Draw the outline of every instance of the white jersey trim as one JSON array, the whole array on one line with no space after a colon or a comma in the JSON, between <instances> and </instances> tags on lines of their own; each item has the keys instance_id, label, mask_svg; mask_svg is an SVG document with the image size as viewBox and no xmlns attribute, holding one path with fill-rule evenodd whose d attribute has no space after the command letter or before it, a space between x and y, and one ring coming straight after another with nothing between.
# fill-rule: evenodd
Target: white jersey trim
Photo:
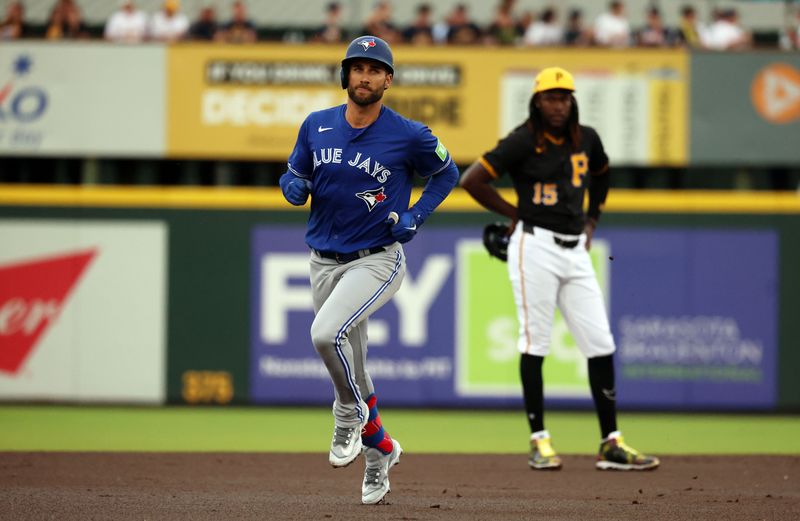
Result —
<instances>
[{"instance_id":1,"label":"white jersey trim","mask_svg":"<svg viewBox=\"0 0 800 521\"><path fill-rule=\"evenodd\" d=\"M421 177L427 178L436 175L441 172L445 169L450 165L452 161L452 157L448 157L448 161L440 168L432 173Z\"/></svg>"},{"instance_id":2,"label":"white jersey trim","mask_svg":"<svg viewBox=\"0 0 800 521\"><path fill-rule=\"evenodd\" d=\"M310 177L300 173L291 166L291 163L287 163L287 167L289 171L293 173L296 176L304 179L308 179Z\"/></svg>"}]
</instances>

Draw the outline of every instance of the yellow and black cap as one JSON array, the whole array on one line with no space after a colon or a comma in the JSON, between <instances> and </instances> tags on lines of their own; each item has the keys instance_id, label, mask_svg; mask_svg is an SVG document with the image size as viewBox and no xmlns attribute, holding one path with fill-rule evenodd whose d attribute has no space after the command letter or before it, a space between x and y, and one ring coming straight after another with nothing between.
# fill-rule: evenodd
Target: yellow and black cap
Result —
<instances>
[{"instance_id":1,"label":"yellow and black cap","mask_svg":"<svg viewBox=\"0 0 800 521\"><path fill-rule=\"evenodd\" d=\"M533 90L534 94L546 91L560 89L575 92L575 86L574 79L571 73L564 69L559 67L550 67L542 70L536 77Z\"/></svg>"}]
</instances>

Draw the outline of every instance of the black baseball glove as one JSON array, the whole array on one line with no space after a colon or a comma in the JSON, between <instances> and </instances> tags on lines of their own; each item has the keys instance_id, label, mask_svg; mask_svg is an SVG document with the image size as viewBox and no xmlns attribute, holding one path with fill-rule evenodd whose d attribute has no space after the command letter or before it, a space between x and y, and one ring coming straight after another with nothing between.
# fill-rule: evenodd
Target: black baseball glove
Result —
<instances>
[{"instance_id":1,"label":"black baseball glove","mask_svg":"<svg viewBox=\"0 0 800 521\"><path fill-rule=\"evenodd\" d=\"M507 252L509 240L509 229L508 225L497 222L485 225L483 232L483 243L490 255L494 256L502 261L507 261Z\"/></svg>"}]
</instances>

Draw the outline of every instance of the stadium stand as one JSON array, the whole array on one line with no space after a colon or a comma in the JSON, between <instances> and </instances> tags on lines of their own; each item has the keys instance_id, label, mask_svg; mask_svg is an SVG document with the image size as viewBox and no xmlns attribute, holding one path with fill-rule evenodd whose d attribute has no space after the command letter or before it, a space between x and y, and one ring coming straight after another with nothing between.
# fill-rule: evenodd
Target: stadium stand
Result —
<instances>
[{"instance_id":1,"label":"stadium stand","mask_svg":"<svg viewBox=\"0 0 800 521\"><path fill-rule=\"evenodd\" d=\"M776 46L780 30L788 17L791 2L767 1L660 0L657 4L667 26L676 27L680 20L681 7L688 4L696 8L699 19L708 23L713 9L736 8L743 27L753 32L756 44ZM250 17L257 27L260 40L278 40L303 41L311 36L322 23L329 0L305 0L301 2L290 0L252 0L246 3ZM516 0L514 10L519 17L527 13L537 14L550 6L556 6L563 22L570 8L581 8L586 21L593 20L607 8L607 2L600 0L574 0L566 2L555 2L544 0ZM431 4L434 21L442 20L457 4L466 4L472 17L483 28L491 23L498 2L490 0L440 0ZM119 5L118 0L76 0L93 35L99 36L106 21ZM343 24L352 35L358 33L375 2L371 0L340 0L343 10ZM26 20L40 35L45 33L48 17L56 0L25 0ZM224 21L229 15L234 0L183 0L182 11L194 22L204 7L215 7L219 18ZM632 27L640 27L645 24L648 8L655 3L650 0L625 0L626 12ZM394 20L401 28L409 25L415 17L417 7L422 1L397 1L392 3ZM152 14L160 8L163 0L137 0L136 5L143 11ZM11 0L3 0L0 4L3 12Z\"/></svg>"}]
</instances>

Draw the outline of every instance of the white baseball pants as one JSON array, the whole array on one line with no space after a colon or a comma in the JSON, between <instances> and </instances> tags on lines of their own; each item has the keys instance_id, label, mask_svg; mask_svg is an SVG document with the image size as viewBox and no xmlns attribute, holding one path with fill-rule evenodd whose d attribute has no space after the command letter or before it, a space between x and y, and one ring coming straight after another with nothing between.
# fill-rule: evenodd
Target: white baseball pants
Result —
<instances>
[{"instance_id":1,"label":"white baseball pants","mask_svg":"<svg viewBox=\"0 0 800 521\"><path fill-rule=\"evenodd\" d=\"M510 238L508 250L508 269L517 308L519 327L518 347L520 352L544 357L549 351L555 307L559 308L582 353L588 358L609 355L615 351L615 344L611 333L603 297L598 284L589 253L585 247L586 235L563 235L535 226L533 235L524 231L520 221ZM555 243L556 236L562 240L580 240L574 248L566 248Z\"/></svg>"}]
</instances>

